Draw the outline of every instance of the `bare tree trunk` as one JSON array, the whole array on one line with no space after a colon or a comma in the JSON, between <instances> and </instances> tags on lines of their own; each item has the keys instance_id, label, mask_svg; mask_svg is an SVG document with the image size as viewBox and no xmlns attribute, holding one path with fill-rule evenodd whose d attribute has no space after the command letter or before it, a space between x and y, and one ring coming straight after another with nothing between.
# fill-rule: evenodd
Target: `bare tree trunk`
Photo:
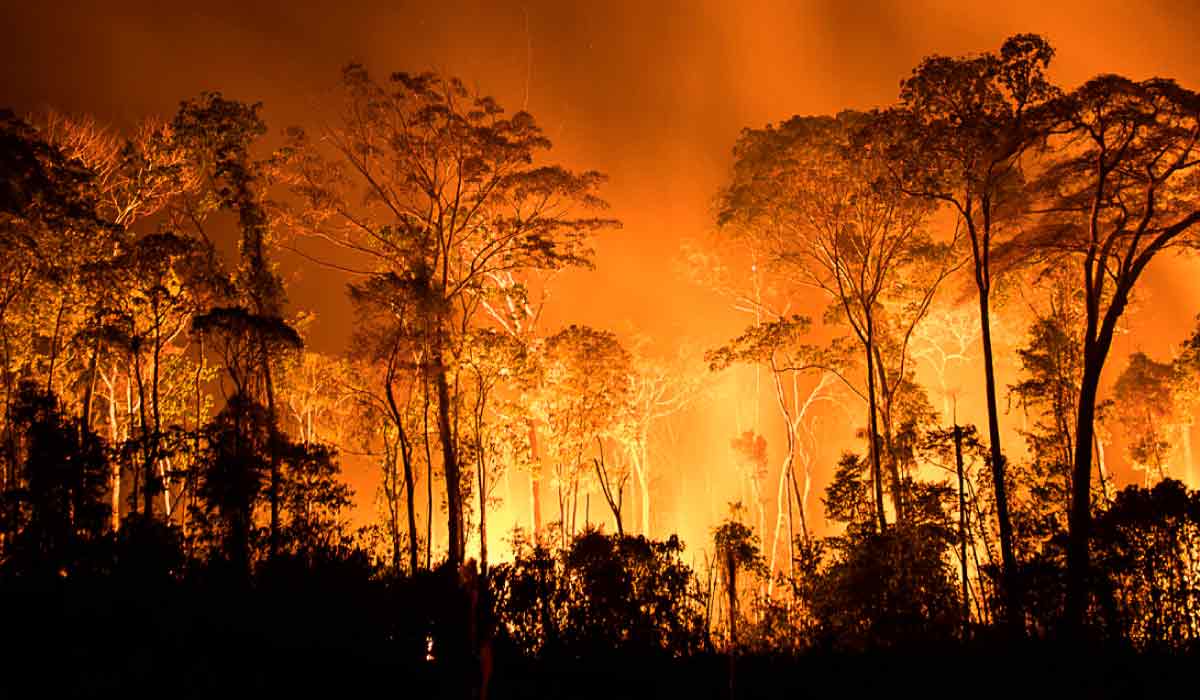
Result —
<instances>
[{"instance_id":1,"label":"bare tree trunk","mask_svg":"<svg viewBox=\"0 0 1200 700\"><path fill-rule=\"evenodd\" d=\"M541 462L538 450L537 433L536 426L532 420L527 420L527 427L530 445L530 455L531 461L529 475L530 496L533 528L533 533L535 540L542 527L541 490L541 481L540 477L541 467Z\"/></svg>"},{"instance_id":2,"label":"bare tree trunk","mask_svg":"<svg viewBox=\"0 0 1200 700\"><path fill-rule=\"evenodd\" d=\"M154 456L152 448L153 442L148 439L149 428L147 415L146 396L140 361L140 352L133 357L138 394L140 425L140 438L143 444L143 458L140 474L143 505L143 515L147 518L153 518L153 491L152 484L155 479L152 471ZM139 478L135 474L135 490Z\"/></svg>"},{"instance_id":3,"label":"bare tree trunk","mask_svg":"<svg viewBox=\"0 0 1200 700\"><path fill-rule=\"evenodd\" d=\"M899 462L894 445L893 416L892 409L897 387L889 385L887 374L881 351L877 345L874 349L876 357L875 368L878 374L878 382L882 397L882 403L880 407L883 418L883 429L884 451L887 457L887 464L891 479L891 495L895 509L896 523L902 523L905 518L905 512L903 496L903 486L899 466ZM895 379L899 382L900 378Z\"/></svg>"},{"instance_id":4,"label":"bare tree trunk","mask_svg":"<svg viewBox=\"0 0 1200 700\"><path fill-rule=\"evenodd\" d=\"M1093 353L1087 352L1081 385L1076 436L1076 451L1072 477L1072 495L1069 516L1069 534L1067 552L1068 567L1067 574L1066 623L1071 634L1082 634L1087 602L1087 580L1089 564L1089 540L1091 523L1090 480L1095 408L1100 372L1097 363L1090 361Z\"/></svg>"},{"instance_id":5,"label":"bare tree trunk","mask_svg":"<svg viewBox=\"0 0 1200 700\"><path fill-rule=\"evenodd\" d=\"M479 517L480 555L480 566L481 574L486 576L488 569L487 528L487 506L486 501L487 487L485 467L481 449L478 464L479 473L478 478L480 517Z\"/></svg>"},{"instance_id":6,"label":"bare tree trunk","mask_svg":"<svg viewBox=\"0 0 1200 700\"><path fill-rule=\"evenodd\" d=\"M960 556L962 583L963 627L962 637L964 641L968 639L970 626L970 596L967 557L967 542L966 503L963 456L962 451L962 430L955 420L954 427L955 455L958 484L959 510L959 526Z\"/></svg>"},{"instance_id":7,"label":"bare tree trunk","mask_svg":"<svg viewBox=\"0 0 1200 700\"><path fill-rule=\"evenodd\" d=\"M280 548L280 505L281 476L279 455L281 438L278 424L274 386L269 354L264 339L260 338L260 352L262 356L262 365L267 403L270 444L269 449L270 478L268 495L270 507L269 542L270 555L273 560L278 556Z\"/></svg>"},{"instance_id":8,"label":"bare tree trunk","mask_svg":"<svg viewBox=\"0 0 1200 700\"><path fill-rule=\"evenodd\" d=\"M643 535L651 538L651 501L649 489L648 466L648 435L640 435L637 450L638 456L636 473L638 478L641 510L641 524Z\"/></svg>"},{"instance_id":9,"label":"bare tree trunk","mask_svg":"<svg viewBox=\"0 0 1200 700\"><path fill-rule=\"evenodd\" d=\"M1094 274L1091 267L1086 267L1087 295L1087 321L1083 354L1083 369L1077 406L1077 421L1074 463L1072 467L1072 496L1068 521L1067 570L1065 616L1068 635L1082 635L1087 607L1087 583L1089 575L1089 548L1091 524L1090 480L1096 403L1101 375L1110 349L1116 324L1126 306L1132 282L1127 286L1117 285L1107 311L1100 317L1100 287L1093 285ZM1101 270L1098 282L1102 284L1106 271ZM1089 254L1088 266L1094 264Z\"/></svg>"},{"instance_id":10,"label":"bare tree trunk","mask_svg":"<svg viewBox=\"0 0 1200 700\"><path fill-rule=\"evenodd\" d=\"M1193 421L1190 419L1183 423L1181 431L1184 455L1184 481L1192 488L1200 488L1200 479L1197 478L1194 461L1191 432L1193 427Z\"/></svg>"},{"instance_id":11,"label":"bare tree trunk","mask_svg":"<svg viewBox=\"0 0 1200 700\"><path fill-rule=\"evenodd\" d=\"M418 569L418 539L415 511L415 482L412 464L412 446L404 428L404 417L395 398L393 386L393 366L389 364L389 370L385 379L385 392L389 407L396 427L404 474L407 524L409 545L409 575L414 576Z\"/></svg>"},{"instance_id":12,"label":"bare tree trunk","mask_svg":"<svg viewBox=\"0 0 1200 700\"><path fill-rule=\"evenodd\" d=\"M457 453L451 421L452 411L446 366L442 349L440 343L435 346L433 357L436 387L438 394L438 426L441 439L443 456L443 470L446 484L448 517L448 562L455 567L463 562L464 551L461 488L461 479Z\"/></svg>"},{"instance_id":13,"label":"bare tree trunk","mask_svg":"<svg viewBox=\"0 0 1200 700\"><path fill-rule=\"evenodd\" d=\"M1105 457L1104 443L1099 435L1099 431L1095 431L1093 435L1097 460L1097 476L1100 484L1102 497L1106 503L1111 502L1110 496L1108 492L1108 481Z\"/></svg>"},{"instance_id":14,"label":"bare tree trunk","mask_svg":"<svg viewBox=\"0 0 1200 700\"><path fill-rule=\"evenodd\" d=\"M886 531L886 518L884 509L881 466L881 461L878 447L877 398L875 382L873 321L869 318L867 324L868 328L866 353L867 357L868 399L869 416L868 427L869 434L868 439L871 461L871 474L875 499L877 523L881 534Z\"/></svg>"},{"instance_id":15,"label":"bare tree trunk","mask_svg":"<svg viewBox=\"0 0 1200 700\"><path fill-rule=\"evenodd\" d=\"M83 402L80 413L81 434L90 431L90 423L96 378L100 341L99 333L96 335L88 365L88 378Z\"/></svg>"},{"instance_id":16,"label":"bare tree trunk","mask_svg":"<svg viewBox=\"0 0 1200 700\"><path fill-rule=\"evenodd\" d=\"M53 393L53 382L58 354L59 338L61 330L62 320L65 310L66 303L65 294L60 294L60 300L59 307L56 317L50 344L50 361L47 376L46 392Z\"/></svg>"},{"instance_id":17,"label":"bare tree trunk","mask_svg":"<svg viewBox=\"0 0 1200 700\"><path fill-rule=\"evenodd\" d=\"M770 578L767 588L769 597L773 591L777 551L784 523L785 512L783 508L785 502L789 505L786 512L789 537L787 547L788 559L790 563L793 543L791 537L791 495L788 490L788 482L791 475L796 449L796 427L786 401L786 394L772 355L771 364L771 372L776 393L777 406L784 423L786 439L785 457L781 467L776 497L776 523L771 545Z\"/></svg>"},{"instance_id":18,"label":"bare tree trunk","mask_svg":"<svg viewBox=\"0 0 1200 700\"><path fill-rule=\"evenodd\" d=\"M429 415L430 399L428 375L426 371L423 383L423 439L427 470L426 489L427 505L426 518L426 557L425 566L427 570L431 568L433 544L432 540L433 524L433 471L432 450L430 444Z\"/></svg>"},{"instance_id":19,"label":"bare tree trunk","mask_svg":"<svg viewBox=\"0 0 1200 700\"><path fill-rule=\"evenodd\" d=\"M1002 560L1006 611L1010 629L1015 635L1024 636L1024 617L1021 586L1018 578L1012 526L1009 513L1004 459L1001 448L998 418L996 385L990 327L989 297L989 287L980 280L977 273L981 327L981 343L983 352L989 431L990 455Z\"/></svg>"},{"instance_id":20,"label":"bare tree trunk","mask_svg":"<svg viewBox=\"0 0 1200 700\"><path fill-rule=\"evenodd\" d=\"M481 375L477 375L477 387L475 407L473 412L474 428L476 444L476 458L479 510L480 562L480 571L482 576L486 578L488 567L487 534L487 496L488 492L484 438L484 412L487 395L487 390Z\"/></svg>"}]
</instances>

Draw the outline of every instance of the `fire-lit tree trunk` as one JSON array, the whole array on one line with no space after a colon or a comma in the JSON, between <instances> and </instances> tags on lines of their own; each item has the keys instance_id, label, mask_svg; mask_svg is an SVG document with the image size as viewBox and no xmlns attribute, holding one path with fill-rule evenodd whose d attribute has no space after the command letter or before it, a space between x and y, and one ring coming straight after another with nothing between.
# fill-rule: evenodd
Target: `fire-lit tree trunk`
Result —
<instances>
[{"instance_id":1,"label":"fire-lit tree trunk","mask_svg":"<svg viewBox=\"0 0 1200 700\"><path fill-rule=\"evenodd\" d=\"M887 526L884 508L881 461L879 450L879 444L877 418L877 395L875 381L874 327L872 318L868 316L867 321L866 346L867 366L866 371L868 383L868 440L871 462L871 471L877 523L881 534L886 531Z\"/></svg>"},{"instance_id":2,"label":"fire-lit tree trunk","mask_svg":"<svg viewBox=\"0 0 1200 700\"><path fill-rule=\"evenodd\" d=\"M278 558L281 544L280 535L281 487L281 468L279 456L281 448L282 436L278 428L278 418L271 360L266 344L265 338L260 338L259 342L264 383L267 406L267 417L270 440L269 455L269 472L268 499L270 507L269 536L269 551L272 558Z\"/></svg>"},{"instance_id":3,"label":"fire-lit tree trunk","mask_svg":"<svg viewBox=\"0 0 1200 700\"><path fill-rule=\"evenodd\" d=\"M423 399L423 443L426 466L426 556L425 565L426 569L432 569L433 533L433 452L430 441L431 433L429 422L429 413L431 401L428 371L426 367L422 375Z\"/></svg>"},{"instance_id":4,"label":"fire-lit tree trunk","mask_svg":"<svg viewBox=\"0 0 1200 700\"><path fill-rule=\"evenodd\" d=\"M462 563L464 555L462 496L462 485L454 432L452 428L452 409L448 378L448 371L441 346L437 342L431 355L434 377L437 393L437 413L438 427L442 451L444 480L446 485L447 505L448 562L455 566Z\"/></svg>"},{"instance_id":5,"label":"fire-lit tree trunk","mask_svg":"<svg viewBox=\"0 0 1200 700\"><path fill-rule=\"evenodd\" d=\"M889 378L880 348L876 345L874 349L876 359L875 368L879 374L878 381L881 396L880 409L883 420L882 438L890 477L891 493L897 524L905 521L904 487L894 438L894 422L893 405L902 377Z\"/></svg>"},{"instance_id":6,"label":"fire-lit tree trunk","mask_svg":"<svg viewBox=\"0 0 1200 700\"><path fill-rule=\"evenodd\" d=\"M963 631L962 636L964 640L968 639L970 624L970 598L967 556L967 546L968 540L964 466L962 448L962 431L956 420L953 427L954 432L955 456L958 487L959 515L959 543L960 549L959 556L961 569L962 587L962 599Z\"/></svg>"},{"instance_id":7,"label":"fire-lit tree trunk","mask_svg":"<svg viewBox=\"0 0 1200 700\"><path fill-rule=\"evenodd\" d=\"M527 427L530 450L530 457L529 482L532 524L535 541L542 528L541 487L541 462L538 449L537 430L533 420L527 420Z\"/></svg>"},{"instance_id":8,"label":"fire-lit tree trunk","mask_svg":"<svg viewBox=\"0 0 1200 700\"><path fill-rule=\"evenodd\" d=\"M415 575L418 569L418 548L415 506L415 482L412 461L412 446L404 426L404 416L395 397L393 385L395 368L394 361L389 364L389 369L385 379L385 392L394 425L396 429L404 475L409 559L409 576Z\"/></svg>"}]
</instances>

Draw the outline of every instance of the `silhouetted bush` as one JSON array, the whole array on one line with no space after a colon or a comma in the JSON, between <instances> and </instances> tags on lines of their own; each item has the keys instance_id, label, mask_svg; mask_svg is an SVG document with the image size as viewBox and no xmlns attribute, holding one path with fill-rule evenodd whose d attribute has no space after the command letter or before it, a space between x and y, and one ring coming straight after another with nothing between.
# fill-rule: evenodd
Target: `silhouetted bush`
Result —
<instances>
[{"instance_id":1,"label":"silhouetted bush","mask_svg":"<svg viewBox=\"0 0 1200 700\"><path fill-rule=\"evenodd\" d=\"M703 641L702 608L695 597L693 572L679 560L684 547L676 537L660 542L637 536L620 537L589 530L576 537L567 551L553 552L544 545L519 542L514 562L493 568L493 582L500 633L524 653L547 656L568 655L576 656L618 650L681 655L699 650Z\"/></svg>"}]
</instances>

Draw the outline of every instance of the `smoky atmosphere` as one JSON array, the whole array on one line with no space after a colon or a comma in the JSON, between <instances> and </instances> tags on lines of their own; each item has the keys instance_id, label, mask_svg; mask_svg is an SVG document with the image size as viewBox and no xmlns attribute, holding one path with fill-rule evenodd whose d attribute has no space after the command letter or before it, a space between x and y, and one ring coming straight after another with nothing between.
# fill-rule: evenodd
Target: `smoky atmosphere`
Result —
<instances>
[{"instance_id":1,"label":"smoky atmosphere","mask_svg":"<svg viewBox=\"0 0 1200 700\"><path fill-rule=\"evenodd\" d=\"M156 3L3 3L0 13L0 608L10 624L0 688L54 695L395 692L432 697L757 697L822 693L1130 697L1186 691L1200 630L1200 285L1200 71L1193 36L1200 8L1191 2L593 2Z\"/></svg>"}]
</instances>

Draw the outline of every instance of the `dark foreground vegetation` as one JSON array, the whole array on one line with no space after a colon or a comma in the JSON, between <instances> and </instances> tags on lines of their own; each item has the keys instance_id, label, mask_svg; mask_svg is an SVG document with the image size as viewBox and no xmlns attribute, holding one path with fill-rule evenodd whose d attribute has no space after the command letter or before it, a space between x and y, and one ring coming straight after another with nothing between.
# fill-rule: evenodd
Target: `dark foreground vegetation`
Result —
<instances>
[{"instance_id":1,"label":"dark foreground vegetation","mask_svg":"<svg viewBox=\"0 0 1200 700\"><path fill-rule=\"evenodd\" d=\"M585 533L565 553L530 546L515 562L493 567L488 582L446 566L411 577L396 577L356 547L297 549L259 565L249 579L221 553L210 559L189 559L177 530L130 521L120 538L98 538L85 549L40 552L55 569L5 568L1 591L8 639L4 688L56 697L121 695L199 697L228 692L313 695L394 692L407 697L473 697L486 673L492 698L757 697L835 693L852 697L887 692L933 697L978 696L1148 697L1194 684L1197 593L1156 572L1195 570L1196 562L1163 544L1173 537L1193 548L1200 538L1197 494L1191 494L1189 514L1163 514L1182 494L1171 481L1153 493L1130 488L1103 526L1123 533L1096 551L1098 560L1117 564L1091 587L1095 623L1085 640L1060 638L1061 597L1031 605L1031 638L1017 641L996 625L963 624L953 571L936 555L922 562L899 539L866 535L820 573L781 583L793 591L771 602L756 594L757 585L738 591L737 640L730 639L729 619L712 619L723 593L679 561L679 543ZM1039 591L1063 590L1061 557L1029 566Z\"/></svg>"},{"instance_id":2,"label":"dark foreground vegetation","mask_svg":"<svg viewBox=\"0 0 1200 700\"><path fill-rule=\"evenodd\" d=\"M713 372L748 364L768 372L785 425L784 464L770 467L765 439L751 430L732 440L730 461L757 500L733 506L704 543L651 539L651 442L658 421L701 393L688 381L639 361L612 333L573 325L551 335L537 328L550 272L592 264L591 235L619 224L600 215L602 175L541 162L550 144L534 121L439 75L396 73L380 83L358 64L346 67L337 113L316 136L293 127L278 150L262 157L260 109L210 93L182 103L176 116L121 139L85 120L0 114L0 618L5 626L0 685L48 696L362 694L464 697L771 697L814 694L1139 696L1184 683L1200 639L1200 495L1169 476L1176 442L1190 455L1200 340L1195 336L1167 363L1136 353L1105 400L1100 379L1145 267L1164 250L1195 248L1200 214L1200 96L1170 81L1103 76L1067 93L1046 80L1052 48L1036 35L1015 35L993 54L922 61L890 110L796 119L741 134L730 184L718 194L720 233L753 258L755 325L704 359ZM960 424L948 391L939 413L912 370L941 289L964 273L979 334L988 430ZM346 358L305 352L310 316L288 315L284 281L271 255L305 236L351 251L349 294L358 318ZM835 475L821 497L827 528L817 528L807 496L820 433L805 410L835 385L863 416L857 448L829 461ZM997 381L989 321L1000 280L1037 294L1012 385ZM488 524L503 476L527 479L532 534L515 533L512 560L488 561ZM371 459L381 470L378 524L352 531L341 454ZM1102 458L1108 421L1126 433L1128 462L1146 472L1145 484L1118 489ZM1001 448L1000 392L1022 409L1027 456L1010 460ZM811 303L818 289L823 336L809 317L780 310ZM592 527L591 501L607 506L616 535ZM216 232L236 233L236 256L220 255ZM955 222L935 234L938 213Z\"/></svg>"}]
</instances>

